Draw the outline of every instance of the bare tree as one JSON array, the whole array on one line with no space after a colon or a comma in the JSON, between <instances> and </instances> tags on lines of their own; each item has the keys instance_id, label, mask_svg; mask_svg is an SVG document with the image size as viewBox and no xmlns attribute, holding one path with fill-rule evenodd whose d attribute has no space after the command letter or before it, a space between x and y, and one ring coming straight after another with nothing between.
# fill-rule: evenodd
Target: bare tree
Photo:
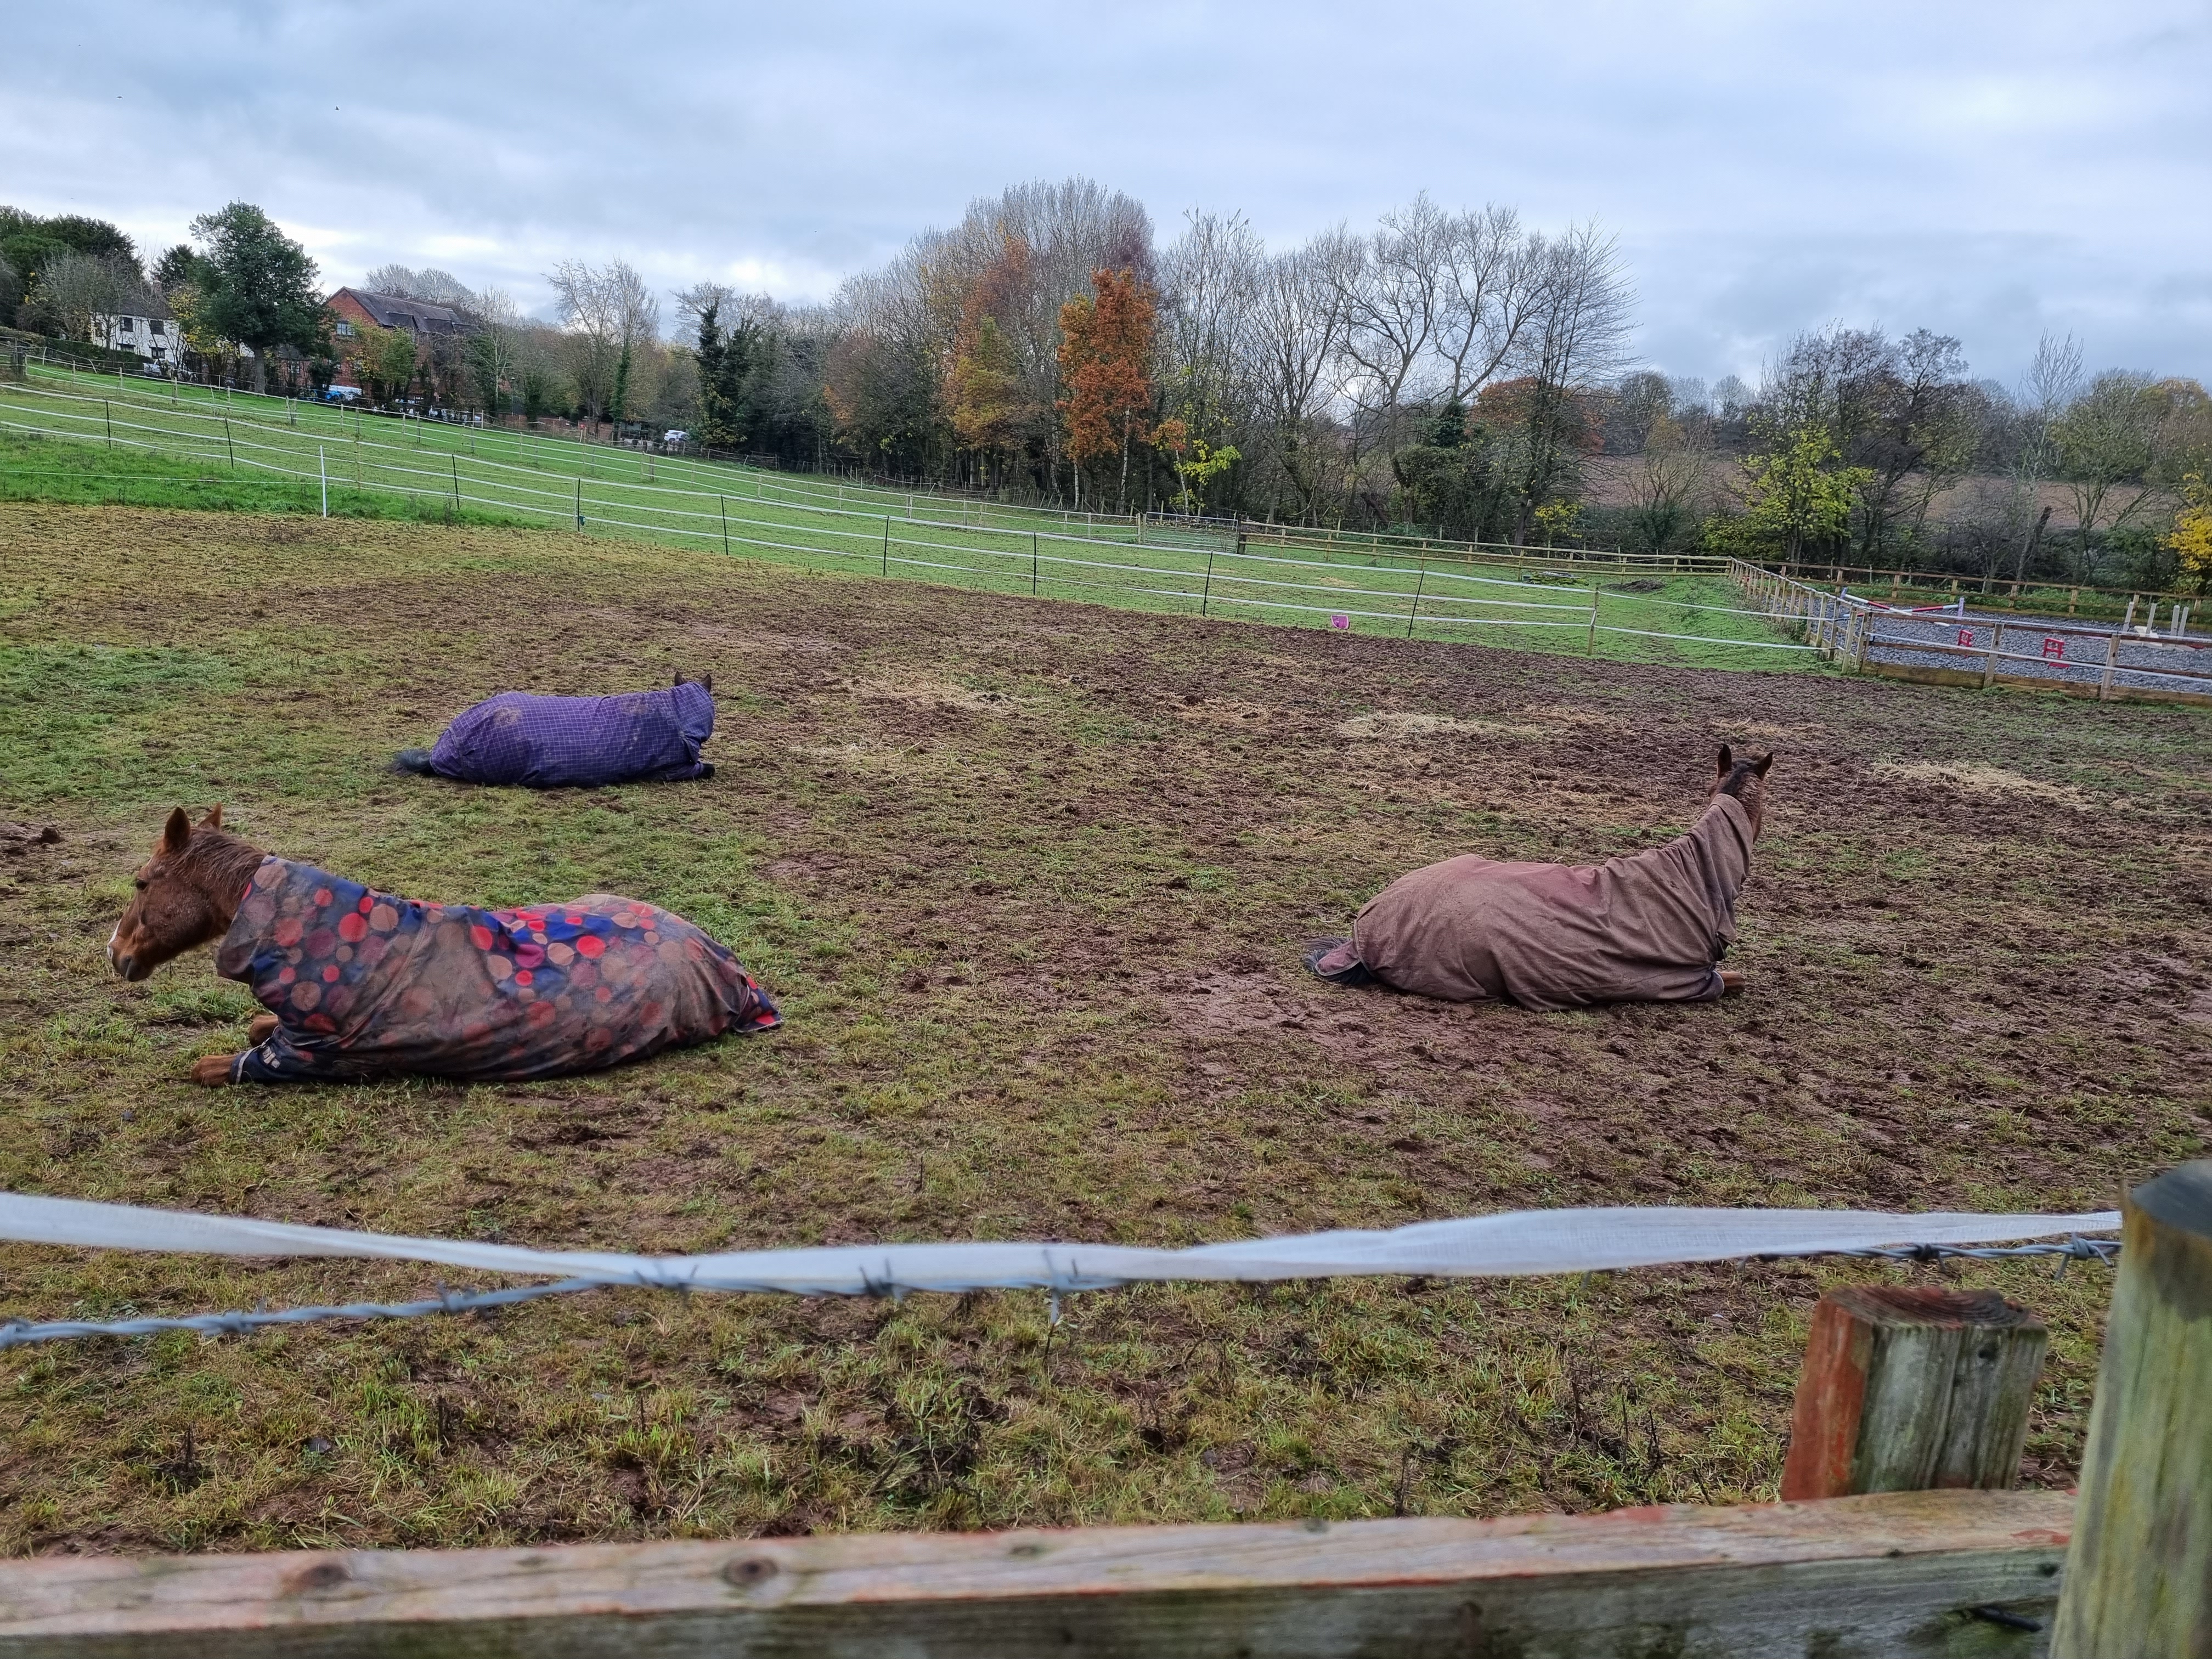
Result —
<instances>
[{"instance_id":1,"label":"bare tree","mask_svg":"<svg viewBox=\"0 0 2212 1659\"><path fill-rule=\"evenodd\" d=\"M2127 371L2111 370L2101 373L2050 425L2059 474L2067 483L2085 546L2113 501L2122 501L2104 528L2118 528L2142 506L2154 489L2147 476L2156 462L2157 441L2166 406L2152 376Z\"/></svg>"},{"instance_id":2,"label":"bare tree","mask_svg":"<svg viewBox=\"0 0 2212 1659\"><path fill-rule=\"evenodd\" d=\"M467 344L483 408L494 416L500 413L502 390L517 380L523 319L512 296L501 289L489 286L472 296L473 303L467 313L477 326Z\"/></svg>"},{"instance_id":3,"label":"bare tree","mask_svg":"<svg viewBox=\"0 0 2212 1659\"><path fill-rule=\"evenodd\" d=\"M1648 550L1660 552L1691 530L1711 506L1716 457L1701 433L1689 430L1671 416L1662 412L1650 423L1637 457L1626 476L1632 502L1630 520Z\"/></svg>"},{"instance_id":4,"label":"bare tree","mask_svg":"<svg viewBox=\"0 0 2212 1659\"><path fill-rule=\"evenodd\" d=\"M2020 432L2011 465L2017 549L2014 579L2023 580L2050 514L2038 511L2042 484L2057 469L2057 422L2080 393L2083 367L2082 349L2069 333L2060 339L2045 331L2040 337L2014 405ZM2082 533L2086 552L2087 528Z\"/></svg>"},{"instance_id":5,"label":"bare tree","mask_svg":"<svg viewBox=\"0 0 2212 1659\"><path fill-rule=\"evenodd\" d=\"M1340 284L1328 265L1329 249L1311 247L1270 258L1259 273L1247 343L1253 356L1255 398L1276 469L1295 499L1277 504L1281 515L1305 523L1318 523L1326 453L1319 439L1334 391L1331 377L1345 327Z\"/></svg>"},{"instance_id":6,"label":"bare tree","mask_svg":"<svg viewBox=\"0 0 2212 1659\"><path fill-rule=\"evenodd\" d=\"M1541 292L1539 267L1513 210L1493 206L1464 213L1444 227L1441 242L1440 287L1433 349L1449 370L1447 397L1454 401L1469 398L1498 375L1516 352Z\"/></svg>"},{"instance_id":7,"label":"bare tree","mask_svg":"<svg viewBox=\"0 0 2212 1659\"><path fill-rule=\"evenodd\" d=\"M1189 435L1218 448L1249 420L1255 399L1250 374L1253 357L1248 341L1267 263L1263 243L1241 216L1221 216L1193 212L1187 230L1160 259L1159 386L1164 413L1182 420Z\"/></svg>"},{"instance_id":8,"label":"bare tree","mask_svg":"<svg viewBox=\"0 0 2212 1659\"><path fill-rule=\"evenodd\" d=\"M473 313L481 309L482 298L450 273L436 268L414 269L391 262L368 272L363 280L363 287L368 292L421 301Z\"/></svg>"},{"instance_id":9,"label":"bare tree","mask_svg":"<svg viewBox=\"0 0 2212 1659\"><path fill-rule=\"evenodd\" d=\"M168 308L155 299L135 262L122 253L88 254L66 249L51 257L41 269L21 309L26 326L46 328L66 339L90 342L100 334L101 320L122 314L166 315Z\"/></svg>"},{"instance_id":10,"label":"bare tree","mask_svg":"<svg viewBox=\"0 0 2212 1659\"><path fill-rule=\"evenodd\" d=\"M1386 213L1371 239L1338 238L1328 268L1338 288L1337 304L1345 319L1341 349L1355 370L1348 383L1360 409L1386 416L1401 405L1417 372L1436 343L1454 226L1423 192L1409 206Z\"/></svg>"},{"instance_id":11,"label":"bare tree","mask_svg":"<svg viewBox=\"0 0 2212 1659\"><path fill-rule=\"evenodd\" d=\"M659 303L634 268L617 258L598 268L577 260L562 261L546 277L556 291L558 316L574 343L575 354L572 373L594 429L626 393L629 359L639 343L658 339Z\"/></svg>"},{"instance_id":12,"label":"bare tree","mask_svg":"<svg viewBox=\"0 0 2212 1659\"><path fill-rule=\"evenodd\" d=\"M1528 382L1523 416L1526 439L1515 539L1524 543L1537 509L1571 483L1581 439L1582 399L1618 373L1626 356L1635 299L1615 241L1592 221L1551 239L1533 239L1529 255L1538 266L1537 292L1516 357Z\"/></svg>"}]
</instances>

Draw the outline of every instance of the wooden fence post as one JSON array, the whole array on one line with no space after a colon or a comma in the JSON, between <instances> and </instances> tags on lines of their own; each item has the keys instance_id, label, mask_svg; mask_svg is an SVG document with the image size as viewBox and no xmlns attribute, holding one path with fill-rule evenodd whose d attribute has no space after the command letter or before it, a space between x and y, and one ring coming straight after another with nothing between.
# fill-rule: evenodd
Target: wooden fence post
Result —
<instances>
[{"instance_id":1,"label":"wooden fence post","mask_svg":"<svg viewBox=\"0 0 2212 1659\"><path fill-rule=\"evenodd\" d=\"M2212 1160L2179 1166L2135 1188L2124 1201L2123 1243L2084 1456L2076 1512L2051 1650L2055 1659L2094 1659L2120 1653L2148 1659L2203 1655L2212 1621Z\"/></svg>"},{"instance_id":2,"label":"wooden fence post","mask_svg":"<svg viewBox=\"0 0 2212 1659\"><path fill-rule=\"evenodd\" d=\"M2009 1489L2015 1485L2029 1410L2049 1338L2037 1316L1993 1292L1850 1285L1824 1294L1816 1309L1796 1398L1791 1441L1780 1488L1784 1501L1936 1488Z\"/></svg>"},{"instance_id":3,"label":"wooden fence post","mask_svg":"<svg viewBox=\"0 0 2212 1659\"><path fill-rule=\"evenodd\" d=\"M2117 652L2119 637L2118 632L2107 635L2107 653L2100 682L2098 698L2100 702L2111 700L2117 660Z\"/></svg>"}]
</instances>

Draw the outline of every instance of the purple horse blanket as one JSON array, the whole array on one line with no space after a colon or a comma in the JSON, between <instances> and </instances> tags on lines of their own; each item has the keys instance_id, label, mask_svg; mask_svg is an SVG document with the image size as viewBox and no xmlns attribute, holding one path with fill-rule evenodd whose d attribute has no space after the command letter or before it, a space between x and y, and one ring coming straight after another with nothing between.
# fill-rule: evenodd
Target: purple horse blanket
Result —
<instances>
[{"instance_id":1,"label":"purple horse blanket","mask_svg":"<svg viewBox=\"0 0 2212 1659\"><path fill-rule=\"evenodd\" d=\"M448 726L429 754L429 769L440 775L468 782L538 787L592 787L637 781L682 781L712 774L699 751L714 730L715 709L711 691L688 681L669 689L594 697L568 697L503 692L466 709Z\"/></svg>"},{"instance_id":2,"label":"purple horse blanket","mask_svg":"<svg viewBox=\"0 0 2212 1659\"><path fill-rule=\"evenodd\" d=\"M775 1005L724 947L685 920L644 902L594 894L566 903L497 911L409 901L273 855L263 860L217 953L217 973L246 984L281 1023L270 1036L234 1063L233 1082L358 1079L400 1072L483 1080L522 1080L595 1069L735 1032L751 1033L781 1024Z\"/></svg>"},{"instance_id":3,"label":"purple horse blanket","mask_svg":"<svg viewBox=\"0 0 2212 1659\"><path fill-rule=\"evenodd\" d=\"M1723 993L1716 964L1737 936L1733 908L1750 868L1751 820L1739 799L1717 794L1688 834L1665 846L1589 866L1495 861L1469 854L1415 871L1395 881L1360 909L1346 956L1395 988L1448 1000L1503 1000L1531 1009L1559 1010L1617 1000L1706 1000ZM1346 965L1323 957L1324 973Z\"/></svg>"}]
</instances>

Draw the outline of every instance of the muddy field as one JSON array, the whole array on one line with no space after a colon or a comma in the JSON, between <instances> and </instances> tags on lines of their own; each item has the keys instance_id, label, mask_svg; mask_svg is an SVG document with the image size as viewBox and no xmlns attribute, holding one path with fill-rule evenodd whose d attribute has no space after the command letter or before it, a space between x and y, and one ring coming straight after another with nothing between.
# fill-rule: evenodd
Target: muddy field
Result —
<instances>
[{"instance_id":1,"label":"muddy field","mask_svg":"<svg viewBox=\"0 0 2212 1659\"><path fill-rule=\"evenodd\" d=\"M1626 1202L2082 1209L2203 1146L2212 1027L2212 793L2204 710L2072 704L1838 678L1644 667L1136 614L781 570L552 534L0 506L0 819L57 828L58 842L0 841L2 1178L8 1188L389 1231L655 1251L969 1236L1182 1243L1550 1205ZM1075 1298L1054 1330L1036 1294L824 1302L605 1292L477 1320L56 1346L0 1353L0 1545L8 1551L437 1543L1249 1516L1484 1513L1771 1495L1806 1316L1822 1284L1934 1272L1818 1262L1472 1285L1395 1281L1103 1292ZM679 909L726 939L783 1002L785 1030L597 1077L526 1086L197 1091L190 1059L239 1047L251 1004L200 955L125 988L100 951L162 813L214 801L257 844L404 893L502 904L616 890ZM1540 1016L1332 990L1304 976L1296 952L1401 869L1458 851L1583 860L1653 843L1689 823L1720 740L1778 749L1769 827L1740 915L1752 994L1729 1004ZM711 671L723 708L710 783L529 796L391 775L384 760L495 689L607 690ZM432 1272L365 1263L216 1262L0 1249L1 1312L36 1319L425 1295ZM2029 1445L2031 1479L2063 1485L2077 1455L2108 1273L1978 1265L1948 1276L2002 1287L2052 1321L2055 1346Z\"/></svg>"}]
</instances>

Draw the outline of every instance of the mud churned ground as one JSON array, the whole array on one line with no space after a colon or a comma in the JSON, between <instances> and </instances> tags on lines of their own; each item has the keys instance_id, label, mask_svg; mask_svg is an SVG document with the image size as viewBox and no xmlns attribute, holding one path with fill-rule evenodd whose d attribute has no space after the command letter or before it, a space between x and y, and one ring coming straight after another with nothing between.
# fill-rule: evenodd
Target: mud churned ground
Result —
<instances>
[{"instance_id":1,"label":"mud churned ground","mask_svg":"<svg viewBox=\"0 0 2212 1659\"><path fill-rule=\"evenodd\" d=\"M875 1239L1034 1237L1164 1243L1594 1202L2082 1209L2203 1146L2212 1027L2212 726L2201 709L2093 704L1796 675L1646 668L1163 617L794 572L547 534L9 505L0 508L0 817L61 837L0 844L0 1181L6 1188L418 1234L667 1252ZM822 1302L610 1291L477 1319L50 1346L0 1353L0 1547L26 1550L433 1544L1263 1516L1481 1513L1771 1495L1807 1313L1823 1284L1936 1270L1815 1262L1505 1282L1369 1281L1103 1292L1074 1298L1055 1331L1037 1294ZM727 939L783 1002L786 1030L603 1075L534 1085L195 1090L190 1059L240 1047L250 1003L198 955L133 988L108 975L100 948L162 814L215 801L257 843L410 895L505 904L611 889L675 908ZM1727 1004L1540 1016L1331 990L1304 977L1296 952L1399 871L1455 852L1590 860L1676 834L1694 817L1720 740L1778 749L1770 824L1741 914L1751 995ZM711 783L532 795L392 776L384 760L489 691L610 690L711 671L723 709ZM42 1319L424 1295L434 1271L357 1262L239 1262L0 1248L0 1312ZM2029 1442L2031 1480L2064 1485L2078 1455L2108 1272L1953 1266L1950 1282L1999 1286L2052 1322L2055 1347Z\"/></svg>"}]
</instances>

